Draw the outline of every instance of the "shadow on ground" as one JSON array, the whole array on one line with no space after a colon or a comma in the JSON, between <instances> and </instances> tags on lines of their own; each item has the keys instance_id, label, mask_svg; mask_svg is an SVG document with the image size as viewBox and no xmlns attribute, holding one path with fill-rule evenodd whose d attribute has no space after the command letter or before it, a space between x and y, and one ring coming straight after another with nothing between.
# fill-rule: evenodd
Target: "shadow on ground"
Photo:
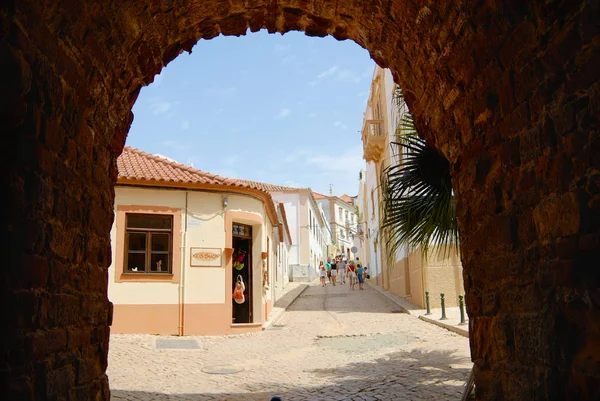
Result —
<instances>
[{"instance_id":1,"label":"shadow on ground","mask_svg":"<svg viewBox=\"0 0 600 401\"><path fill-rule=\"evenodd\" d=\"M209 401L226 401L245 400L268 401L274 396L280 396L282 401L351 400L377 399L386 401L403 400L460 400L471 368L470 362L463 357L456 357L452 352L440 351L423 352L419 350L408 352L394 352L374 362L366 362L352 363L342 367L327 369L306 370L306 373L328 379L336 384L324 386L312 386L296 387L293 383L269 382L266 376L264 383L240 384L240 391L231 393L177 394L122 390L113 389L111 400L165 401L170 400Z\"/></svg>"}]
</instances>

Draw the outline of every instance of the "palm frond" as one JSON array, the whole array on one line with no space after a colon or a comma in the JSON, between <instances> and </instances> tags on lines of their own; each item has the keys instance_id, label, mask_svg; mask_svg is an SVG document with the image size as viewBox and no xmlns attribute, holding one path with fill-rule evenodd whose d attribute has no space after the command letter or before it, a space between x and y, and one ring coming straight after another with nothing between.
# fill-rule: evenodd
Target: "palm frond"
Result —
<instances>
[{"instance_id":1,"label":"palm frond","mask_svg":"<svg viewBox=\"0 0 600 401\"><path fill-rule=\"evenodd\" d=\"M426 258L431 247L435 246L438 252L442 251L446 255L454 250L458 251L459 236L448 161L441 154L427 146L425 141L419 137L410 114L406 110L401 90L397 88L393 97L394 103L402 113L396 131L398 141L391 144L403 157L399 163L390 166L383 170L381 180L383 187L382 211L383 217L382 228L386 233L386 243L391 257L404 245L412 250L421 247Z\"/></svg>"}]
</instances>

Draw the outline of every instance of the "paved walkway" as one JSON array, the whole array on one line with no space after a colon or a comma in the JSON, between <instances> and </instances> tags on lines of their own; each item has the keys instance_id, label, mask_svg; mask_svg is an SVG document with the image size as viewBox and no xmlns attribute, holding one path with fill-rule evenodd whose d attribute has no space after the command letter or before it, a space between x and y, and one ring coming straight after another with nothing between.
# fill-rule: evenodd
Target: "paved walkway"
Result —
<instances>
[{"instance_id":1,"label":"paved walkway","mask_svg":"<svg viewBox=\"0 0 600 401\"><path fill-rule=\"evenodd\" d=\"M427 315L427 310L420 307L420 306L413 304L405 298L396 295L389 290L385 290L373 283L366 282L368 283L366 284L392 300L408 313L419 318L420 319L447 329L468 338L469 333L468 317L465 310L465 317L464 315L465 323L461 322L460 307L446 307L446 319L441 321L442 313L441 308L432 308L429 315Z\"/></svg>"},{"instance_id":2,"label":"paved walkway","mask_svg":"<svg viewBox=\"0 0 600 401\"><path fill-rule=\"evenodd\" d=\"M365 291L351 290L346 286L325 287L312 283L279 319L264 332L218 337L193 337L202 347L198 350L156 350L156 340L181 338L144 335L111 335L108 372L113 400L217 400L221 401L250 400L268 401L277 394L285 401L333 400L459 400L471 367L468 339L402 312L398 305L368 285ZM232 374L211 374L206 371L227 373L228 369Z\"/></svg>"}]
</instances>

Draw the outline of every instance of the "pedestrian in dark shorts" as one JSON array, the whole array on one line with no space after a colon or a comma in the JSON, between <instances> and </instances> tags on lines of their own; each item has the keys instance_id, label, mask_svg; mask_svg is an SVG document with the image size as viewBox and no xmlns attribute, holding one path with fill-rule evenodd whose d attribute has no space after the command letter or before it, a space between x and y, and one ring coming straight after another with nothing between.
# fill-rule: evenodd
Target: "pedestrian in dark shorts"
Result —
<instances>
[{"instance_id":1,"label":"pedestrian in dark shorts","mask_svg":"<svg viewBox=\"0 0 600 401\"><path fill-rule=\"evenodd\" d=\"M364 270L362 266L359 264L357 264L356 268L356 272L358 280L359 286L359 290L364 290L364 278L363 273L364 275Z\"/></svg>"},{"instance_id":2,"label":"pedestrian in dark shorts","mask_svg":"<svg viewBox=\"0 0 600 401\"><path fill-rule=\"evenodd\" d=\"M327 275L328 282L331 283L331 258L328 258L326 265Z\"/></svg>"},{"instance_id":3,"label":"pedestrian in dark shorts","mask_svg":"<svg viewBox=\"0 0 600 401\"><path fill-rule=\"evenodd\" d=\"M336 286L337 274L337 265L334 260L331 264L330 275L331 273L331 281L333 284L333 286Z\"/></svg>"}]
</instances>

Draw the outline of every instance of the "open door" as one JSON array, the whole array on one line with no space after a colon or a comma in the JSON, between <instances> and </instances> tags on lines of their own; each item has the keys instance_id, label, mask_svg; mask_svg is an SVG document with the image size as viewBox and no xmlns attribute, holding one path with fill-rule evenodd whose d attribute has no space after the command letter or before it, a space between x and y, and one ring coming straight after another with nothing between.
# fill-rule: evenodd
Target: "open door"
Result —
<instances>
[{"instance_id":1,"label":"open door","mask_svg":"<svg viewBox=\"0 0 600 401\"><path fill-rule=\"evenodd\" d=\"M252 288L252 227L248 225L233 223L232 232L233 260L232 258L232 287L235 293L236 286L240 280L243 284L243 299L239 297L234 297L232 304L232 323L236 324L247 323L252 323L253 319L252 312L253 299Z\"/></svg>"}]
</instances>

